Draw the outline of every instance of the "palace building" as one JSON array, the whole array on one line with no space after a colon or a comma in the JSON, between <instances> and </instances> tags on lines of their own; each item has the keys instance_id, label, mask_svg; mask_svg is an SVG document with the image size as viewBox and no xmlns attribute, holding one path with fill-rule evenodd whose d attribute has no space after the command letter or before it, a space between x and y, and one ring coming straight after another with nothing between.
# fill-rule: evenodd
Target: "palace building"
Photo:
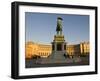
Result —
<instances>
[{"instance_id":1,"label":"palace building","mask_svg":"<svg viewBox=\"0 0 100 81\"><path fill-rule=\"evenodd\" d=\"M52 52L52 45L48 45L35 43L31 42L27 42L26 44L26 48L24 49L26 49L25 53L26 51L25 55L27 55L24 57L28 58L32 58L32 57L37 55L38 56L43 57L41 58L46 58L50 56ZM89 44L89 42L81 42L83 43L72 45L67 45L66 48L67 55L69 55L71 57L75 55L81 56L82 55L88 55L90 51Z\"/></svg>"},{"instance_id":2,"label":"palace building","mask_svg":"<svg viewBox=\"0 0 100 81\"><path fill-rule=\"evenodd\" d=\"M90 51L89 44L90 46L89 42L82 42L79 44L71 45L67 45L66 53L67 51L67 53L70 57L75 56L84 56L89 55Z\"/></svg>"},{"instance_id":3,"label":"palace building","mask_svg":"<svg viewBox=\"0 0 100 81\"><path fill-rule=\"evenodd\" d=\"M51 54L52 48L52 46L50 45L40 44L32 42L27 42L25 48L26 46L25 50L26 48L25 53L25 57L27 58L31 58L35 56L46 57L47 57Z\"/></svg>"}]
</instances>

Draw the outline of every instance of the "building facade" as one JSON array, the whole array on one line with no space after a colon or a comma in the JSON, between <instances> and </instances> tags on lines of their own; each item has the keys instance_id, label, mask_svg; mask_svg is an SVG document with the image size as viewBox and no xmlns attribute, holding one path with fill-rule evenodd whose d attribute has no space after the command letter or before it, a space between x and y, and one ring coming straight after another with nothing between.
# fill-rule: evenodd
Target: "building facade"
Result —
<instances>
[{"instance_id":1,"label":"building facade","mask_svg":"<svg viewBox=\"0 0 100 81\"><path fill-rule=\"evenodd\" d=\"M70 57L75 56L84 56L89 55L90 51L90 46L89 42L81 42L83 43L72 45L67 45L66 53L67 51L67 53Z\"/></svg>"},{"instance_id":2,"label":"building facade","mask_svg":"<svg viewBox=\"0 0 100 81\"><path fill-rule=\"evenodd\" d=\"M31 42L27 42L25 46L25 50L26 48L25 53L25 57L28 58L33 58L35 56L44 57L42 58L47 57L51 54L52 48L52 46L51 45L39 44Z\"/></svg>"},{"instance_id":3,"label":"building facade","mask_svg":"<svg viewBox=\"0 0 100 81\"><path fill-rule=\"evenodd\" d=\"M80 54L83 55L88 55L90 52L90 46L89 42L82 42L84 43L80 43Z\"/></svg>"},{"instance_id":4,"label":"building facade","mask_svg":"<svg viewBox=\"0 0 100 81\"><path fill-rule=\"evenodd\" d=\"M25 46L25 50L26 48L25 53L25 57L30 59L31 58L35 57L33 56L38 56L42 58L46 58L50 56L52 53L52 45L40 44L31 42L27 42ZM70 57L77 56L82 56L89 55L90 51L90 49L89 42L81 42L83 43L72 45L66 45L66 54L70 56Z\"/></svg>"}]
</instances>

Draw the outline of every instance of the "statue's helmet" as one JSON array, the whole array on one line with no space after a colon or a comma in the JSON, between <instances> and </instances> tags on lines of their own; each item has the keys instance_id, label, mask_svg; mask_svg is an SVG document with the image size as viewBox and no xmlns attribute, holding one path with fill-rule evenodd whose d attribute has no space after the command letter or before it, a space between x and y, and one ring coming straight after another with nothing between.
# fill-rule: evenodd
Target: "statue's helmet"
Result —
<instances>
[{"instance_id":1,"label":"statue's helmet","mask_svg":"<svg viewBox=\"0 0 100 81\"><path fill-rule=\"evenodd\" d=\"M60 17L56 18L59 20L64 20Z\"/></svg>"}]
</instances>

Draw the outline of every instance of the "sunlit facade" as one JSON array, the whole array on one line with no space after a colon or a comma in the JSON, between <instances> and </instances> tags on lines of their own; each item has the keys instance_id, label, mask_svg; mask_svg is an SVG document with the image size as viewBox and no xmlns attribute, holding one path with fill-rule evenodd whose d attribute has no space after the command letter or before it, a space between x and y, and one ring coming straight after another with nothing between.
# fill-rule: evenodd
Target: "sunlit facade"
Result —
<instances>
[{"instance_id":1,"label":"sunlit facade","mask_svg":"<svg viewBox=\"0 0 100 81\"><path fill-rule=\"evenodd\" d=\"M67 50L66 51L67 53L70 57L75 56L80 56L89 55L90 49L90 48L89 44L90 46L89 42L81 42L83 43L72 45L67 45Z\"/></svg>"},{"instance_id":2,"label":"sunlit facade","mask_svg":"<svg viewBox=\"0 0 100 81\"><path fill-rule=\"evenodd\" d=\"M40 57L45 58L51 55L52 53L52 45L40 44L31 42L27 42L25 46L25 50L26 48L25 53L25 57L27 58L31 58L35 56L39 56ZM78 56L87 55L89 54L90 50L89 42L81 42L83 43L72 45L66 45L66 51L67 55L71 56L70 57L74 56Z\"/></svg>"},{"instance_id":3,"label":"sunlit facade","mask_svg":"<svg viewBox=\"0 0 100 81\"><path fill-rule=\"evenodd\" d=\"M51 45L39 44L31 42L27 42L26 45L26 46L25 50L26 48L25 52L26 58L31 58L35 56L39 56L44 58L49 56L50 55L52 50L52 46Z\"/></svg>"},{"instance_id":4,"label":"sunlit facade","mask_svg":"<svg viewBox=\"0 0 100 81\"><path fill-rule=\"evenodd\" d=\"M90 47L89 42L82 42L84 43L80 43L80 52L83 56L84 53L84 55L88 55L90 51Z\"/></svg>"}]
</instances>

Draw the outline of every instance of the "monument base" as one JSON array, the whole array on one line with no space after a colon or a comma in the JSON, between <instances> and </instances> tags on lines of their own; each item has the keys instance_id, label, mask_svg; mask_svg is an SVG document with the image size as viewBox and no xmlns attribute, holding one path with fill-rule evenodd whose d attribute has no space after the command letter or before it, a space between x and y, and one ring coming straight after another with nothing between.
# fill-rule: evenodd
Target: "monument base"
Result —
<instances>
[{"instance_id":1,"label":"monument base","mask_svg":"<svg viewBox=\"0 0 100 81\"><path fill-rule=\"evenodd\" d=\"M38 62L37 63L47 64L52 63L58 63L56 64L61 63L67 63L67 56L66 52L58 51L54 52L52 52L52 54L47 58L43 58Z\"/></svg>"}]
</instances>

